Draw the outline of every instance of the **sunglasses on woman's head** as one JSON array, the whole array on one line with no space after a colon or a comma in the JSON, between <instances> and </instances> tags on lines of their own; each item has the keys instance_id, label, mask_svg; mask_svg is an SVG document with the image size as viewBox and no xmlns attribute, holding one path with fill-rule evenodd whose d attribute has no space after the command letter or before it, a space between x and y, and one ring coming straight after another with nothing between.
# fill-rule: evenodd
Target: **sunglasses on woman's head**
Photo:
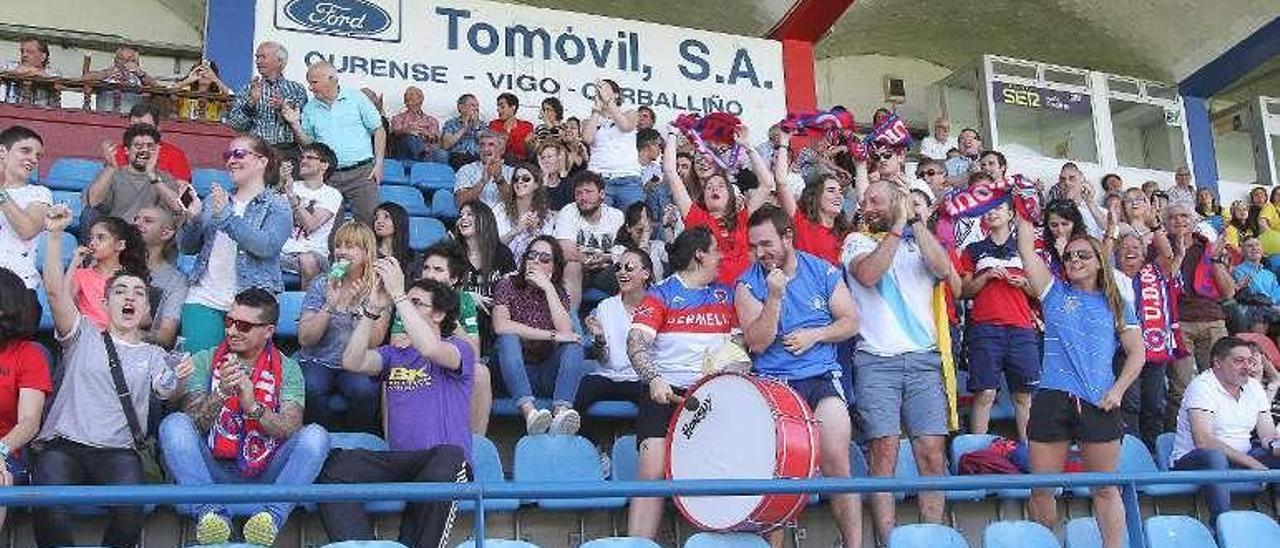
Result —
<instances>
[{"instance_id":1,"label":"sunglasses on woman's head","mask_svg":"<svg viewBox=\"0 0 1280 548\"><path fill-rule=\"evenodd\" d=\"M224 161L232 159L241 160L251 155L256 156L262 156L254 151L244 148L234 148L226 150L223 154Z\"/></svg>"}]
</instances>

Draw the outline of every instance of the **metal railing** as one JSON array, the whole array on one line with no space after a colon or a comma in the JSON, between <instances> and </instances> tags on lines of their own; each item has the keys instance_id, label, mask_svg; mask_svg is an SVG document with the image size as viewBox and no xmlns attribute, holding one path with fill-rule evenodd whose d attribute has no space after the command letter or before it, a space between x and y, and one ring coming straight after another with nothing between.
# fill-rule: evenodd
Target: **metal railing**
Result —
<instances>
[{"instance_id":1,"label":"metal railing","mask_svg":"<svg viewBox=\"0 0 1280 548\"><path fill-rule=\"evenodd\" d=\"M470 500L475 502L474 534L476 547L483 548L485 533L484 501L490 499L575 498L690 495L696 496L811 493L955 491L960 490L1030 488L1119 486L1124 504L1130 547L1147 547L1138 498L1139 485L1222 483L1280 483L1280 470L1260 471L1236 471L1232 470L1141 473L1102 473L944 476L901 478L822 478L806 480L727 480L633 481L457 483L386 483L364 484L261 485L242 484L197 486L159 485L111 486L30 486L0 487L0 506L36 506L102 504L244 503L267 502L336 502Z\"/></svg>"}]
</instances>

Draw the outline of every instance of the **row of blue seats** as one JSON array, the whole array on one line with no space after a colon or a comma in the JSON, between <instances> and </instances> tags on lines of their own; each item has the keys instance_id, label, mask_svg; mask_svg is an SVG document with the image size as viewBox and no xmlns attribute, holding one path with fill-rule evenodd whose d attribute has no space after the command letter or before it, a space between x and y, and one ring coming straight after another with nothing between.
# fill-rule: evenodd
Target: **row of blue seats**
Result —
<instances>
[{"instance_id":1,"label":"row of blue seats","mask_svg":"<svg viewBox=\"0 0 1280 548\"><path fill-rule=\"evenodd\" d=\"M394 160L387 160L384 164L384 185L379 188L381 201L393 201L405 207L411 217L433 217L444 220L456 219L458 210L452 194L454 178L453 171L447 164L413 163L411 171L416 174L412 179L406 175L405 165ZM79 204L80 194L97 176L104 164L99 160L81 158L63 157L53 161L43 183L55 192L55 201L72 203L70 196L75 196L74 203ZM198 195L204 198L215 184L229 190L232 186L229 173L223 169L201 168L192 171L192 183ZM37 178L37 174L32 172L33 183ZM430 196L430 204L426 200L426 196Z\"/></svg>"},{"instance_id":2,"label":"row of blue seats","mask_svg":"<svg viewBox=\"0 0 1280 548\"><path fill-rule=\"evenodd\" d=\"M1262 513L1239 511L1223 513L1217 520L1217 540L1203 523L1188 516L1156 516L1147 519L1144 525L1150 546L1162 548L1257 548L1276 545L1280 538L1280 527L1273 519ZM988 524L983 531L983 547L988 548L1063 548L1052 531L1040 524L1028 521L999 521ZM896 527L890 534L887 548L969 548L969 544L960 532L950 527L934 524L910 524ZM759 536L742 533L699 533L690 537L683 546L687 548L764 548L769 544ZM1094 518L1076 518L1067 523L1065 548L1098 548L1102 546L1101 536ZM578 548L660 548L653 540L631 537L617 537L593 540L582 544ZM485 545L500 548L539 548L530 542L486 538ZM470 540L457 548L470 548L474 546Z\"/></svg>"}]
</instances>

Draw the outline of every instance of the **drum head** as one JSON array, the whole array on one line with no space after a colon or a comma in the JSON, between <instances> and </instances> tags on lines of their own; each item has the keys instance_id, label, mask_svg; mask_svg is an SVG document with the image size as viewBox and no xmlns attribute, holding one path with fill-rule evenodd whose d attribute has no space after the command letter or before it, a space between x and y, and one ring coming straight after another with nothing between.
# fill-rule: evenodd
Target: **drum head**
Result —
<instances>
[{"instance_id":1,"label":"drum head","mask_svg":"<svg viewBox=\"0 0 1280 548\"><path fill-rule=\"evenodd\" d=\"M774 479L777 466L776 424L773 411L756 385L746 377L734 374L724 374L705 381L691 393L699 400L699 407L693 412L681 408L672 429L668 463L670 477L675 480L698 479ZM744 496L694 497L677 497L677 503L688 519L707 529L722 530L733 528L748 519L765 498L761 495Z\"/></svg>"}]
</instances>

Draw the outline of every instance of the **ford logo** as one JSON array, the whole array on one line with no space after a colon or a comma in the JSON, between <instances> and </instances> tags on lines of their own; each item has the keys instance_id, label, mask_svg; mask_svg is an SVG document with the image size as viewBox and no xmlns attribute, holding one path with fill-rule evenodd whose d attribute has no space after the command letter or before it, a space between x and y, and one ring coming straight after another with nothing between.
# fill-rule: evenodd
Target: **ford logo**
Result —
<instances>
[{"instance_id":1,"label":"ford logo","mask_svg":"<svg viewBox=\"0 0 1280 548\"><path fill-rule=\"evenodd\" d=\"M390 15L381 7L366 0L291 0L284 8L286 16L297 24L330 34L351 35L376 35L388 29L392 23Z\"/></svg>"}]
</instances>

